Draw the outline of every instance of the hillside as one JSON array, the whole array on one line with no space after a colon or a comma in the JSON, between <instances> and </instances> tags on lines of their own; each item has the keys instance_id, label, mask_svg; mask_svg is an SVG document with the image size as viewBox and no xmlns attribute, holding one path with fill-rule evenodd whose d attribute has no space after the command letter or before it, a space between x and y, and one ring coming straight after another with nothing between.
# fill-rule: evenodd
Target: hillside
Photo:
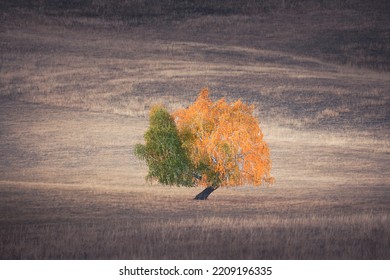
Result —
<instances>
[{"instance_id":1,"label":"hillside","mask_svg":"<svg viewBox=\"0 0 390 280\"><path fill-rule=\"evenodd\" d=\"M0 9L0 248L0 259L19 258L90 258L197 258L330 259L339 258L388 259L390 219L389 215L390 157L390 73L388 1L303 1L250 1L205 1L182 1L179 7L172 1L112 1L113 5L103 5L106 1L11 1L5 0ZM171 110L191 104L202 87L208 87L214 100L224 96L230 101L240 98L254 104L265 138L271 149L272 174L277 180L272 187L233 189L219 189L203 205L190 200L200 189L165 188L145 183L146 166L134 158L133 146L141 140L148 123L148 111L154 103L163 103Z\"/></svg>"}]
</instances>

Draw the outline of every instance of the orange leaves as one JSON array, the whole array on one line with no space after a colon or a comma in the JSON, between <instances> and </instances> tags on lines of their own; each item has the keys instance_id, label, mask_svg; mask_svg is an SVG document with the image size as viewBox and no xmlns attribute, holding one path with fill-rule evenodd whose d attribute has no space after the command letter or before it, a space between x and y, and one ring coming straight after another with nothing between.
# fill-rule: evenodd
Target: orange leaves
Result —
<instances>
[{"instance_id":1,"label":"orange leaves","mask_svg":"<svg viewBox=\"0 0 390 280\"><path fill-rule=\"evenodd\" d=\"M258 120L252 114L254 107L244 104L240 99L230 104L223 98L213 103L209 98L207 89L203 89L200 93L197 100L186 109L180 109L173 113L174 118L179 131L183 137L183 146L188 149L191 158L195 166L207 166L202 177L200 184L205 185L214 184L218 184L222 186L234 186L248 184L259 185L263 182L271 182L274 180L270 176L271 163L268 146L263 140L263 135L260 129Z\"/></svg>"}]
</instances>

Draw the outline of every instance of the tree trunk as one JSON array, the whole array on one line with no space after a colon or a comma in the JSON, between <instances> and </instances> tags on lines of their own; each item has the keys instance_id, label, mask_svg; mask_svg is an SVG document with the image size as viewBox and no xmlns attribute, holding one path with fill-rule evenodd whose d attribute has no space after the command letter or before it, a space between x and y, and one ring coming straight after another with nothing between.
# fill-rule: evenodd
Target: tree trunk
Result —
<instances>
[{"instance_id":1,"label":"tree trunk","mask_svg":"<svg viewBox=\"0 0 390 280\"><path fill-rule=\"evenodd\" d=\"M210 194L218 188L219 187L217 187L210 186L206 188L201 192L197 195L196 195L194 199L197 200L206 200Z\"/></svg>"}]
</instances>

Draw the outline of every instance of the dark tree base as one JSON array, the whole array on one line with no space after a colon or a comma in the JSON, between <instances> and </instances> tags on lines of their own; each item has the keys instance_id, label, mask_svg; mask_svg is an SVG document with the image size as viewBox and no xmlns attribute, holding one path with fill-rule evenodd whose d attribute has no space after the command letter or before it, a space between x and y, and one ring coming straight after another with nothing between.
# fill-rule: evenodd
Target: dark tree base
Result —
<instances>
[{"instance_id":1,"label":"dark tree base","mask_svg":"<svg viewBox=\"0 0 390 280\"><path fill-rule=\"evenodd\" d=\"M194 199L197 200L206 200L211 193L217 189L217 188L210 186L206 188L201 192L197 195L196 195Z\"/></svg>"}]
</instances>

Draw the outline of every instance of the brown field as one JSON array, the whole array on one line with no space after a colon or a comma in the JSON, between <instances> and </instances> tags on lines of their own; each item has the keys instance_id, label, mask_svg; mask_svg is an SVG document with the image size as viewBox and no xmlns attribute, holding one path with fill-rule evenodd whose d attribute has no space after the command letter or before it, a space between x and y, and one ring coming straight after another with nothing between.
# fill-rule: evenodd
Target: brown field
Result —
<instances>
[{"instance_id":1,"label":"brown field","mask_svg":"<svg viewBox=\"0 0 390 280\"><path fill-rule=\"evenodd\" d=\"M260 14L243 13L177 15L173 18L138 19L136 23L115 19L46 13L11 7L0 11L0 259L390 259L390 71L390 28L385 12L333 7L306 10L300 13L292 10ZM133 144L140 142L148 124L147 116L150 105L160 102L172 110L194 101L199 90L207 85L213 98L241 99L254 104L266 139L270 146L276 183L271 186L219 189L206 201L192 201L200 188L166 187L145 182L146 166L132 155Z\"/></svg>"}]
</instances>

